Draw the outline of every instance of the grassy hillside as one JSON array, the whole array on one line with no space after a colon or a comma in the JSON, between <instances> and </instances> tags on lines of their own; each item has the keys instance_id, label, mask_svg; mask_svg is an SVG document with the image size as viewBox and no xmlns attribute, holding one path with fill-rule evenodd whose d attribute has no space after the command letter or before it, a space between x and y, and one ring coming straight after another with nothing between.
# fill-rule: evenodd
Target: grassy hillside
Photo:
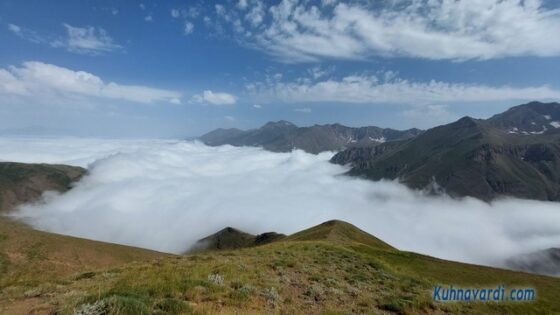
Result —
<instances>
[{"instance_id":1,"label":"grassy hillside","mask_svg":"<svg viewBox=\"0 0 560 315\"><path fill-rule=\"evenodd\" d=\"M42 288L55 287L65 282L68 277L88 277L87 271L105 268L111 268L136 261L150 261L157 258L172 256L148 250L37 231L26 225L2 216L2 212L8 212L21 203L36 201L47 189L62 192L70 189L72 183L80 178L86 171L81 168L62 165L30 164L3 162L0 165L0 314L26 314L31 309L42 310L44 306L35 298L42 293L35 290L38 286ZM27 297L22 304L10 299L14 295L22 295ZM46 305L49 310L52 305Z\"/></svg>"},{"instance_id":2,"label":"grassy hillside","mask_svg":"<svg viewBox=\"0 0 560 315\"><path fill-rule=\"evenodd\" d=\"M332 221L263 246L232 250L210 252L163 259L151 262L127 264L121 267L84 273L77 277L68 277L56 283L38 283L25 288L39 293L30 298L21 290L6 288L2 291L2 301L10 300L11 305L41 305L43 311L71 314L82 311L88 314L351 314L550 314L560 311L560 279L452 262L397 250L348 224L338 221ZM537 288L537 302L471 303L449 303L433 302L431 295L434 284L485 287L501 284Z\"/></svg>"}]
</instances>

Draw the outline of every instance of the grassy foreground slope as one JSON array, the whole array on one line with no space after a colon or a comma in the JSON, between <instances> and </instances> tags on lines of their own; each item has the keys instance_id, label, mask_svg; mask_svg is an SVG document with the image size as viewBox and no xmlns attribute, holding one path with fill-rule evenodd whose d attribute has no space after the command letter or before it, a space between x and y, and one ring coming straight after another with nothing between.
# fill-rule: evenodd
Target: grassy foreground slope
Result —
<instances>
[{"instance_id":1,"label":"grassy foreground slope","mask_svg":"<svg viewBox=\"0 0 560 315\"><path fill-rule=\"evenodd\" d=\"M33 309L40 314L52 309L52 305L43 305L41 300L36 297L42 293L36 289L59 285L69 277L74 277L86 270L114 267L136 261L148 261L160 257L169 257L169 255L143 249L94 241L44 232L35 230L26 225L2 216L21 203L37 201L43 192L51 190L61 192L68 190L73 182L85 174L85 169L62 165L31 164L0 162L0 314L27 314ZM18 301L11 297L24 295L28 298Z\"/></svg>"},{"instance_id":2,"label":"grassy foreground slope","mask_svg":"<svg viewBox=\"0 0 560 315\"><path fill-rule=\"evenodd\" d=\"M408 252L401 252L347 223L336 221L331 221L266 245L235 250L213 251L161 259L150 262L128 264L120 267L102 270L92 270L77 277L66 278L55 285L48 283L38 283L31 289L41 293L33 298L52 308L46 310L60 314L354 314L551 314L560 312L560 279L447 261ZM498 303L447 303L433 302L431 296L434 284L461 286L493 287L499 284L522 287L533 287L537 289L537 301L529 303L510 302ZM28 299L23 292L6 288L1 295L23 304Z\"/></svg>"}]
</instances>

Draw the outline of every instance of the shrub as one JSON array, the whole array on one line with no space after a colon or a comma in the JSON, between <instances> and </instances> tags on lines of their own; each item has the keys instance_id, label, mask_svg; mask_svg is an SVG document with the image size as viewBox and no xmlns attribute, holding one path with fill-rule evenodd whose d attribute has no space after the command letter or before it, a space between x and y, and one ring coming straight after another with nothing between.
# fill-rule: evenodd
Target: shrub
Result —
<instances>
[{"instance_id":1,"label":"shrub","mask_svg":"<svg viewBox=\"0 0 560 315\"><path fill-rule=\"evenodd\" d=\"M321 301L324 297L325 292L323 288L320 284L312 284L314 285L309 286L305 292L303 293L307 296L312 299L316 301Z\"/></svg>"},{"instance_id":2,"label":"shrub","mask_svg":"<svg viewBox=\"0 0 560 315\"><path fill-rule=\"evenodd\" d=\"M279 300L279 295L277 291L274 287L270 287L272 288L266 288L261 291L261 294L265 299L268 303L274 306Z\"/></svg>"},{"instance_id":3,"label":"shrub","mask_svg":"<svg viewBox=\"0 0 560 315\"><path fill-rule=\"evenodd\" d=\"M222 286L224 282L224 277L218 274L211 274L209 275L208 276L208 281L213 284Z\"/></svg>"},{"instance_id":4,"label":"shrub","mask_svg":"<svg viewBox=\"0 0 560 315\"><path fill-rule=\"evenodd\" d=\"M182 301L176 299L168 298L169 299L164 299L158 302L154 307L152 314L169 314L173 315L182 314L185 312L190 312L192 311L190 307Z\"/></svg>"}]
</instances>

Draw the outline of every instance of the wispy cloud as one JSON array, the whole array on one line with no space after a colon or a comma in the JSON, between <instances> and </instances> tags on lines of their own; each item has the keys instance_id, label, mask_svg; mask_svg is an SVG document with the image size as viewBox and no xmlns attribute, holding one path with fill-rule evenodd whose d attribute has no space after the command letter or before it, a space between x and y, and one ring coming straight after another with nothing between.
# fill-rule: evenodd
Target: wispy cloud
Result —
<instances>
[{"instance_id":1,"label":"wispy cloud","mask_svg":"<svg viewBox=\"0 0 560 315\"><path fill-rule=\"evenodd\" d=\"M87 54L96 54L105 53L121 49L122 47L115 42L103 28L98 28L90 26L84 27L76 27L68 24L64 24L68 35L64 38L56 40L50 43L54 47L62 47L71 52Z\"/></svg>"},{"instance_id":2,"label":"wispy cloud","mask_svg":"<svg viewBox=\"0 0 560 315\"><path fill-rule=\"evenodd\" d=\"M298 108L294 109L295 112L304 113L308 114L312 112L313 111L309 108Z\"/></svg>"},{"instance_id":3,"label":"wispy cloud","mask_svg":"<svg viewBox=\"0 0 560 315\"><path fill-rule=\"evenodd\" d=\"M227 93L223 92L214 92L210 90L206 90L201 94L197 94L192 97L191 101L198 103L207 103L215 105L231 105L236 103L237 97L232 94Z\"/></svg>"},{"instance_id":4,"label":"wispy cloud","mask_svg":"<svg viewBox=\"0 0 560 315\"><path fill-rule=\"evenodd\" d=\"M194 24L191 22L187 22L189 21L185 22L184 31L185 35L189 35L189 34L193 33L194 29Z\"/></svg>"},{"instance_id":5,"label":"wispy cloud","mask_svg":"<svg viewBox=\"0 0 560 315\"><path fill-rule=\"evenodd\" d=\"M37 44L41 43L45 43L49 41L48 40L45 36L40 35L38 32L13 24L8 24L8 30L12 32L14 34L23 39Z\"/></svg>"},{"instance_id":6,"label":"wispy cloud","mask_svg":"<svg viewBox=\"0 0 560 315\"><path fill-rule=\"evenodd\" d=\"M560 56L560 41L550 39L550 34L560 33L560 11L544 5L544 1L494 0L481 1L459 0L425 0L387 1L374 4L370 1L357 1L347 2L323 1L322 5L309 1L283 0L279 4L269 5L265 1L253 0L248 11L244 5L232 4L231 8L217 7L217 16L223 21L232 25L233 35L243 42L285 62L304 62L315 61L325 58L350 59L367 59L375 56L457 60L501 58L511 56Z\"/></svg>"},{"instance_id":7,"label":"wispy cloud","mask_svg":"<svg viewBox=\"0 0 560 315\"><path fill-rule=\"evenodd\" d=\"M301 103L310 102L364 103L371 104L388 103L426 105L435 104L465 102L482 102L512 100L543 100L560 98L560 90L545 86L522 87L502 86L489 86L477 84L455 83L450 83L439 81L415 82L400 78L390 71L377 75L352 74L338 79L334 78L322 78L315 80L312 76L299 78L293 81L271 80L260 81L247 85L247 92L258 101L275 101Z\"/></svg>"},{"instance_id":8,"label":"wispy cloud","mask_svg":"<svg viewBox=\"0 0 560 315\"><path fill-rule=\"evenodd\" d=\"M8 95L33 98L36 102L40 103L47 99L54 100L54 102L65 102L65 100L75 100L74 97L96 97L121 100L140 103L170 102L176 104L180 103L181 94L173 91L136 85L124 85L113 82L104 82L99 76L83 71L77 71L55 65L34 61L26 62L20 67L11 67L7 69L0 69L0 95Z\"/></svg>"}]
</instances>

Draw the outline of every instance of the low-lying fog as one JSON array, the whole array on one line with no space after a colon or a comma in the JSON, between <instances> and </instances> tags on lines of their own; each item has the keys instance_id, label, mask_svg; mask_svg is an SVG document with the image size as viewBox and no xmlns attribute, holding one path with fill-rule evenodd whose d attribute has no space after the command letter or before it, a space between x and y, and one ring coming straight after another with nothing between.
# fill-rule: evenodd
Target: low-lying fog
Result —
<instances>
[{"instance_id":1,"label":"low-lying fog","mask_svg":"<svg viewBox=\"0 0 560 315\"><path fill-rule=\"evenodd\" d=\"M448 259L492 265L499 265L503 258L521 253L560 245L560 205L556 203L513 199L497 201L489 204L470 198L455 200L445 197L429 197L391 181L373 182L344 176L345 168L328 162L333 153L313 155L298 151L290 153L272 153L257 148L209 147L199 143L180 141L126 141L122 140L0 138L0 160L70 164L87 167L90 173L70 191L62 195L46 194L46 204L22 206L16 215L37 228L53 232L177 253L184 251L197 240L226 226L232 226L253 233L275 231L288 234L333 219L346 220L398 248Z\"/></svg>"}]
</instances>

